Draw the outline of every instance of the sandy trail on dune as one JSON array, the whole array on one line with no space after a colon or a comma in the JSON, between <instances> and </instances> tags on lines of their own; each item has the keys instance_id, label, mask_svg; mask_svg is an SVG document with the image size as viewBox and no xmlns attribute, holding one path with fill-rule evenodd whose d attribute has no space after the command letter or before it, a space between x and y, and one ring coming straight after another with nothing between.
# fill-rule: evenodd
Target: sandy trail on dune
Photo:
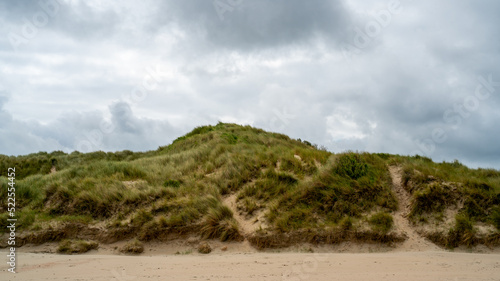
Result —
<instances>
[{"instance_id":1,"label":"sandy trail on dune","mask_svg":"<svg viewBox=\"0 0 500 281\"><path fill-rule=\"evenodd\" d=\"M255 229L252 223L239 213L238 209L237 208L237 194L231 194L223 199L223 203L231 209L233 213L233 216L238 223L238 224L240 228L240 233L244 236L246 236L254 232Z\"/></svg>"},{"instance_id":2,"label":"sandy trail on dune","mask_svg":"<svg viewBox=\"0 0 500 281\"><path fill-rule=\"evenodd\" d=\"M396 229L405 234L409 238L398 247L398 250L405 251L440 251L440 248L416 232L408 220L408 216L410 211L410 196L401 184L402 172L400 167L390 166L389 169L391 175L393 187L393 191L398 201L398 210L393 214L394 222Z\"/></svg>"}]
</instances>

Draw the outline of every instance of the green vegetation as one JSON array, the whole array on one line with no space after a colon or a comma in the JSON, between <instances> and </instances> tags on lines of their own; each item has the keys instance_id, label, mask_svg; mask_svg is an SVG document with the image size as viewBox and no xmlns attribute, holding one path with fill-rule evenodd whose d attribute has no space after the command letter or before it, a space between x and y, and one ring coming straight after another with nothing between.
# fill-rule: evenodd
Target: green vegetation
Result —
<instances>
[{"instance_id":1,"label":"green vegetation","mask_svg":"<svg viewBox=\"0 0 500 281\"><path fill-rule=\"evenodd\" d=\"M227 206L223 205L218 205L218 206L209 210L207 215L204 218L202 224L201 233L204 238L219 238L221 241L234 240L238 239L241 236L238 230L238 226L236 221L233 217L233 213Z\"/></svg>"},{"instance_id":2,"label":"green vegetation","mask_svg":"<svg viewBox=\"0 0 500 281\"><path fill-rule=\"evenodd\" d=\"M355 180L367 174L368 166L366 162L362 159L361 155L353 153L349 153L347 154L341 155L338 159L335 171L337 173L340 175L347 176Z\"/></svg>"},{"instance_id":3,"label":"green vegetation","mask_svg":"<svg viewBox=\"0 0 500 281\"><path fill-rule=\"evenodd\" d=\"M194 233L205 239L240 240L245 235L260 235L258 239L249 239L261 245L270 245L266 239L298 236L305 232L315 241L337 242L352 237L391 242L394 232L392 215L398 205L392 190L392 181L388 166L395 165L402 167L404 187L412 197L410 220L424 224L440 217L450 208L458 209L456 225L449 225L447 231L457 237L451 245L466 244L480 233L475 230L478 223L494 228L497 236L500 228L500 172L492 169L470 169L459 163L435 163L424 157L407 157L395 155L348 152L333 154L308 142L246 126L220 123L214 126L199 127L172 142L153 151L135 153L130 151L81 153L45 152L16 157L0 155L0 169L16 167L16 200L19 232L31 234L26 241L48 241L63 237L72 238L75 231L57 235L57 231L96 229L103 233L95 240L136 239L142 241L168 239ZM258 217L263 226L257 233L243 232L235 217L235 211L241 212L241 216L253 221ZM0 232L6 232L7 209L3 205L0 209ZM7 198L8 179L0 176L0 197ZM237 210L232 210L223 201L228 194L236 196ZM470 222L472 228L464 227L463 218ZM68 248L72 242L63 242L62 248ZM51 174L52 165L58 170Z\"/></svg>"},{"instance_id":4,"label":"green vegetation","mask_svg":"<svg viewBox=\"0 0 500 281\"><path fill-rule=\"evenodd\" d=\"M143 243L136 239L132 239L134 240L130 241L120 248L120 252L124 253L139 254L143 252L144 252L144 247Z\"/></svg>"},{"instance_id":5,"label":"green vegetation","mask_svg":"<svg viewBox=\"0 0 500 281\"><path fill-rule=\"evenodd\" d=\"M387 213L383 212L380 212L373 215L369 218L369 223L372 224L375 230L383 233L387 233L392 228L393 224L393 219L391 215Z\"/></svg>"},{"instance_id":6,"label":"green vegetation","mask_svg":"<svg viewBox=\"0 0 500 281\"><path fill-rule=\"evenodd\" d=\"M328 162L324 163L320 171L311 175L309 179L298 182L291 180L283 181L274 176L274 182L267 185L256 185L256 195L263 193L265 196L253 196L257 199L269 200L273 199L268 217L270 222L274 224L279 231L285 232L306 227L314 228L319 227L334 227L346 216L353 220L360 220L367 214L376 209L391 211L396 209L397 203L391 192L390 177L384 162L377 156L366 153L359 154L350 152L336 156L332 156ZM344 167L351 171L351 166L360 167L365 171L363 177L356 168L356 178L349 173L345 173ZM354 160L347 167L345 159ZM247 192L245 197L253 197ZM282 193L282 196L275 196Z\"/></svg>"},{"instance_id":7,"label":"green vegetation","mask_svg":"<svg viewBox=\"0 0 500 281\"><path fill-rule=\"evenodd\" d=\"M460 245L460 244L464 244L471 247L474 243L474 238L475 232L472 221L466 216L462 214L458 214L455 219L455 226L449 231L448 236L447 247L456 247Z\"/></svg>"},{"instance_id":8,"label":"green vegetation","mask_svg":"<svg viewBox=\"0 0 500 281\"><path fill-rule=\"evenodd\" d=\"M430 233L428 237L439 244L452 248L461 245L471 246L480 243L495 245L500 245L500 171L492 169L470 169L456 160L450 163L435 163L429 158L417 156L411 157L391 156L391 161L396 164L401 165L403 169L403 175L402 182L405 188L412 196L412 201L410 217L415 223L428 224L433 222L444 227L449 227L447 232L437 228L434 233ZM491 229L480 234L475 226L480 224ZM447 218L455 223L451 225L446 223ZM446 211L453 217L446 217Z\"/></svg>"},{"instance_id":9,"label":"green vegetation","mask_svg":"<svg viewBox=\"0 0 500 281\"><path fill-rule=\"evenodd\" d=\"M64 240L59 243L59 245L57 251L59 253L71 254L76 253L84 253L89 251L93 249L97 249L98 247L98 243L93 241L75 240Z\"/></svg>"},{"instance_id":10,"label":"green vegetation","mask_svg":"<svg viewBox=\"0 0 500 281\"><path fill-rule=\"evenodd\" d=\"M411 213L411 218L416 218L423 215L430 215L443 212L446 208L455 207L459 207L459 214L465 216L475 222L481 222L490 223L496 226L495 221L498 221L498 209L500 202L500 172L492 169L470 169L457 161L450 163L434 163L430 159L422 157L407 158L399 157L398 161L403 165L403 183L408 191L410 191L414 198Z\"/></svg>"}]
</instances>

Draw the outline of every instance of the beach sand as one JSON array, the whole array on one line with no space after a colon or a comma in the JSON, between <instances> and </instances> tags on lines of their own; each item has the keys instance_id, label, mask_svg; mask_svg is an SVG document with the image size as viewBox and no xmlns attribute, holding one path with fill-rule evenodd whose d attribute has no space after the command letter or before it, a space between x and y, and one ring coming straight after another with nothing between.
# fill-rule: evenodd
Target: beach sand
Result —
<instances>
[{"instance_id":1,"label":"beach sand","mask_svg":"<svg viewBox=\"0 0 500 281\"><path fill-rule=\"evenodd\" d=\"M481 253L451 252L442 250L434 251L405 251L394 249L387 251L377 247L372 249L368 246L360 248L344 246L344 250L348 248L358 252L325 252L342 250L342 248L314 248L315 253L306 253L299 248L278 252L258 252L240 244L229 244L227 252L216 247L212 253L205 255L199 254L195 250L182 252L178 254L173 253L174 248L163 248L157 245L149 245L146 253L136 256L113 254L112 248L105 247L80 255L63 255L52 253L42 253L44 249L48 252L53 251L53 245L21 248L17 255L17 274L8 273L6 262L2 262L0 268L0 280L115 280L119 281L148 280L296 280L400 280L448 280L452 281L465 280L500 280L500 252ZM1 249L0 254L6 260L6 249ZM380 252L371 253L367 250Z\"/></svg>"}]
</instances>

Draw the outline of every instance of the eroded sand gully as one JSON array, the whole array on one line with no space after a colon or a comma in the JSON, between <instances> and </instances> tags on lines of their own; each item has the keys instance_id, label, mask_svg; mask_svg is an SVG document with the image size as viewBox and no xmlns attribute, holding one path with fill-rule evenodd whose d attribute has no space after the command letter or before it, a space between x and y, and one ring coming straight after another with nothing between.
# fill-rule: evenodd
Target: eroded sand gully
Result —
<instances>
[{"instance_id":1,"label":"eroded sand gully","mask_svg":"<svg viewBox=\"0 0 500 281\"><path fill-rule=\"evenodd\" d=\"M440 251L441 249L430 241L418 234L410 224L408 217L410 210L410 196L407 191L403 188L401 178L402 176L400 167L390 166L389 169L391 175L394 193L398 201L398 211L395 212L393 216L396 230L406 235L409 238L399 246L397 250L404 251Z\"/></svg>"}]
</instances>

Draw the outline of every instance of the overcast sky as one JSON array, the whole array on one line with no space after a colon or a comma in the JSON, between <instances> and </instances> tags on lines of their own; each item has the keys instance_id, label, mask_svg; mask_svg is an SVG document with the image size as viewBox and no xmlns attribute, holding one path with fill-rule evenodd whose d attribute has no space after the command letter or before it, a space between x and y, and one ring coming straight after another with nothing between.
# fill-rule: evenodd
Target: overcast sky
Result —
<instances>
[{"instance_id":1,"label":"overcast sky","mask_svg":"<svg viewBox=\"0 0 500 281\"><path fill-rule=\"evenodd\" d=\"M421 1L302 0L182 0L153 1L1 0L0 8L0 154L16 155L42 151L115 151L127 149L135 151L155 150L200 125L215 124L219 121L246 124L310 141L336 152L347 150L425 155L439 161L457 159L470 166L500 168L500 1L425 0Z\"/></svg>"}]
</instances>

